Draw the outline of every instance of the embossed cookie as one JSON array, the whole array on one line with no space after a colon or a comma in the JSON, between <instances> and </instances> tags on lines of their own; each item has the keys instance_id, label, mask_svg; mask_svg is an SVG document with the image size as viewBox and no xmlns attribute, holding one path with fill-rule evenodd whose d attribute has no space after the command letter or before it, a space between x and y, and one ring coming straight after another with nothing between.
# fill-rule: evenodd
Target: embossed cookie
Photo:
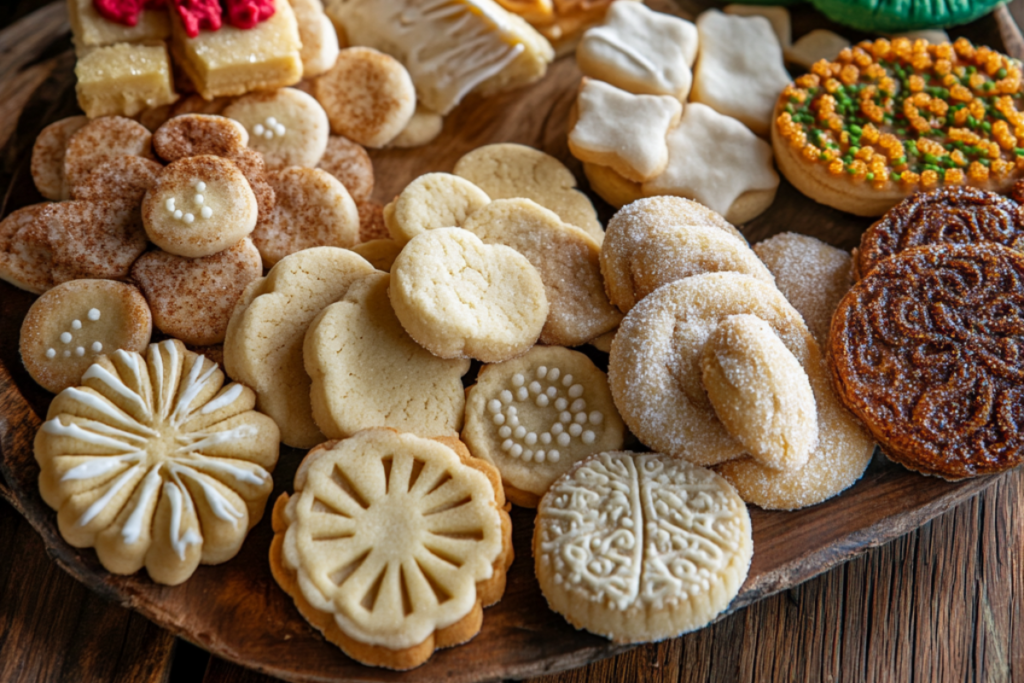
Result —
<instances>
[{"instance_id":1,"label":"embossed cookie","mask_svg":"<svg viewBox=\"0 0 1024 683\"><path fill-rule=\"evenodd\" d=\"M660 453L605 452L581 462L555 482L539 504L533 539L534 566L540 586L549 606L575 626L620 642L657 641L701 628L721 613L738 593L749 570L753 547L750 518L746 506L729 483L715 473Z\"/></svg>"},{"instance_id":2,"label":"embossed cookie","mask_svg":"<svg viewBox=\"0 0 1024 683\"><path fill-rule=\"evenodd\" d=\"M295 477L295 494L282 494L274 508L270 563L275 580L295 602L299 612L331 642L363 664L403 670L423 664L436 649L460 644L474 637L481 627L484 607L499 601L504 593L506 572L512 560L511 526L498 474L490 464L470 456L464 445L454 438L428 439L384 429L374 429L314 449L305 457Z\"/></svg>"},{"instance_id":3,"label":"embossed cookie","mask_svg":"<svg viewBox=\"0 0 1024 683\"><path fill-rule=\"evenodd\" d=\"M359 240L359 216L356 206L342 184L327 172L314 168L291 167L269 174L268 179L275 192L275 206L269 214L261 215L252 234L253 241L263 258L264 265L270 267L289 254L311 247L320 246L350 247Z\"/></svg>"},{"instance_id":4,"label":"embossed cookie","mask_svg":"<svg viewBox=\"0 0 1024 683\"><path fill-rule=\"evenodd\" d=\"M429 173L420 176L410 183L395 200L384 207L384 219L391 237L403 245L416 236L430 229L462 226L472 213L490 202L490 197L482 190L469 181L455 175L444 173Z\"/></svg>"},{"instance_id":5,"label":"embossed cookie","mask_svg":"<svg viewBox=\"0 0 1024 683\"><path fill-rule=\"evenodd\" d=\"M153 136L153 146L157 155L169 163L186 157L206 155L229 157L247 146L250 138L247 130L241 123L218 115L195 113L174 116L157 129Z\"/></svg>"},{"instance_id":6,"label":"embossed cookie","mask_svg":"<svg viewBox=\"0 0 1024 683\"><path fill-rule=\"evenodd\" d=\"M262 262L258 251L249 239L242 239L238 244L210 256L191 259L156 250L145 253L132 265L131 278L139 286L152 311L154 324L161 331L190 345L205 346L223 342L232 311L247 285L262 275Z\"/></svg>"},{"instance_id":7,"label":"embossed cookie","mask_svg":"<svg viewBox=\"0 0 1024 683\"><path fill-rule=\"evenodd\" d=\"M324 153L317 167L328 172L342 182L355 202L368 202L374 187L374 174L372 162L364 147L340 135L330 135Z\"/></svg>"},{"instance_id":8,"label":"embossed cookie","mask_svg":"<svg viewBox=\"0 0 1024 683\"><path fill-rule=\"evenodd\" d=\"M225 368L231 377L252 387L257 394L259 409L272 417L281 428L281 440L288 445L299 448L309 448L326 440L313 420L310 402L310 380L304 369L302 354L303 339L310 323L324 307L342 298L352 283L374 272L373 267L361 257L348 250L331 247L316 247L292 254L276 264L266 277L255 281L248 286L233 311L224 344Z\"/></svg>"},{"instance_id":9,"label":"embossed cookie","mask_svg":"<svg viewBox=\"0 0 1024 683\"><path fill-rule=\"evenodd\" d=\"M33 303L22 324L20 336L20 352L26 368L33 379L47 390L55 393L78 384L85 370L102 354L109 354L118 349L140 352L149 344L152 327L150 310L145 300L136 288L127 284L106 280L83 280L64 283L52 288Z\"/></svg>"},{"instance_id":10,"label":"embossed cookie","mask_svg":"<svg viewBox=\"0 0 1024 683\"><path fill-rule=\"evenodd\" d=\"M484 366L467 396L465 426L461 437L473 455L494 464L501 473L507 497L515 504L526 507L536 507L541 497L554 481L578 461L592 454L622 448L625 427L613 404L606 377L584 354L557 346L537 346L520 357L506 362Z\"/></svg>"},{"instance_id":11,"label":"embossed cookie","mask_svg":"<svg viewBox=\"0 0 1024 683\"><path fill-rule=\"evenodd\" d=\"M396 314L409 335L428 350L443 358L473 358L487 362L507 360L525 352L536 342L547 318L549 307L541 277L526 257L503 245L487 245L469 231L456 228L440 228L420 234L405 246L393 265L390 298Z\"/></svg>"},{"instance_id":12,"label":"embossed cookie","mask_svg":"<svg viewBox=\"0 0 1024 683\"><path fill-rule=\"evenodd\" d=\"M59 120L45 127L39 134L33 146L31 162L31 174L36 187L44 198L56 201L70 198L70 192L66 182L64 161L69 139L90 121L86 116L74 116Z\"/></svg>"},{"instance_id":13,"label":"embossed cookie","mask_svg":"<svg viewBox=\"0 0 1024 683\"><path fill-rule=\"evenodd\" d=\"M120 156L100 163L85 179L74 188L73 199L91 201L103 200L118 201L133 206L139 206L146 192L155 184L157 178L163 169L162 165L152 160L136 156Z\"/></svg>"},{"instance_id":14,"label":"embossed cookie","mask_svg":"<svg viewBox=\"0 0 1024 683\"><path fill-rule=\"evenodd\" d=\"M144 567L153 581L174 586L187 580L200 564L219 564L236 556L250 528L259 521L272 488L270 472L278 461L278 429L271 419L253 410L254 392L239 384L224 385L224 376L217 364L186 350L180 341L169 340L149 346L144 355L119 350L98 359L85 373L79 386L66 389L53 400L35 440L35 457L41 468L39 482L42 499L57 512L57 524L64 539L76 548L94 547L104 569L116 574L131 574Z\"/></svg>"},{"instance_id":15,"label":"embossed cookie","mask_svg":"<svg viewBox=\"0 0 1024 683\"><path fill-rule=\"evenodd\" d=\"M327 438L345 438L369 427L387 427L424 436L457 436L462 424L465 396L461 378L469 369L469 360L442 360L421 347L408 336L392 310L388 297L389 274L374 273L353 284L341 300L326 307L311 323L306 334L303 349L304 366L312 381L310 396L315 421Z\"/></svg>"},{"instance_id":16,"label":"embossed cookie","mask_svg":"<svg viewBox=\"0 0 1024 683\"><path fill-rule=\"evenodd\" d=\"M263 155L267 167L273 171L292 166L315 168L325 151L330 130L327 114L317 101L309 95L293 88L282 88L274 91L253 92L239 98L225 108L222 115L241 123L249 133L249 146Z\"/></svg>"},{"instance_id":17,"label":"embossed cookie","mask_svg":"<svg viewBox=\"0 0 1024 683\"><path fill-rule=\"evenodd\" d=\"M621 319L621 313L609 302L602 282L599 258L600 246L581 230L562 222L556 214L527 199L504 199L495 201L473 212L462 226L489 244L501 244L512 248L524 255L537 270L544 283L549 312L540 337L541 343L568 346L578 346L616 327Z\"/></svg>"},{"instance_id":18,"label":"embossed cookie","mask_svg":"<svg viewBox=\"0 0 1024 683\"><path fill-rule=\"evenodd\" d=\"M257 202L248 182L238 167L226 159L210 155L183 158L168 165L159 176L155 185L146 193L142 206L142 218L146 233L153 242L169 253L192 258L208 256L230 247L251 233L257 221Z\"/></svg>"},{"instance_id":19,"label":"embossed cookie","mask_svg":"<svg viewBox=\"0 0 1024 683\"><path fill-rule=\"evenodd\" d=\"M117 116L93 119L70 137L64 157L65 169L65 179L70 193L74 192L74 187L85 179L97 165L118 156L125 155L152 158L151 133L145 127L133 120Z\"/></svg>"}]
</instances>

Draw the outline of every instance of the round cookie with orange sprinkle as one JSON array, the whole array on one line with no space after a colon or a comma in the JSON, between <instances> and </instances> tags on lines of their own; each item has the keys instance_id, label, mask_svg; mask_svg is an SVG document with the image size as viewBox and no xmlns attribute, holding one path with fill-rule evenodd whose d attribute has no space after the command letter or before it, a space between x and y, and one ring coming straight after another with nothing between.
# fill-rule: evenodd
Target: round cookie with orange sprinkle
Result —
<instances>
[{"instance_id":1,"label":"round cookie with orange sprinkle","mask_svg":"<svg viewBox=\"0 0 1024 683\"><path fill-rule=\"evenodd\" d=\"M834 62L822 60L784 89L776 106L771 136L779 169L795 187L818 202L858 215L878 216L914 192L943 186L968 185L1003 192L1024 174L1024 112L1019 102L1023 94L1021 65L988 47L975 47L964 37L952 43L931 44L924 40L879 38L842 51Z\"/></svg>"}]
</instances>

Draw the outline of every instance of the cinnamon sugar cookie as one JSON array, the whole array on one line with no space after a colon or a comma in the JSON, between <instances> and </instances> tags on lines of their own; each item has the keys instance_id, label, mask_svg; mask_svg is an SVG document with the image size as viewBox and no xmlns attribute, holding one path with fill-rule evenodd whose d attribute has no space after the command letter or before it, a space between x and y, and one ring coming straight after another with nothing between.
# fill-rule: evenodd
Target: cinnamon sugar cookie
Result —
<instances>
[{"instance_id":1,"label":"cinnamon sugar cookie","mask_svg":"<svg viewBox=\"0 0 1024 683\"><path fill-rule=\"evenodd\" d=\"M132 264L147 247L146 235L140 220L138 207L118 200L98 201L69 201L52 204L40 214L47 231L47 242L49 246L53 280L55 284L83 278L112 279L125 279Z\"/></svg>"},{"instance_id":2,"label":"cinnamon sugar cookie","mask_svg":"<svg viewBox=\"0 0 1024 683\"><path fill-rule=\"evenodd\" d=\"M45 127L38 135L33 146L31 162L31 174L36 187L44 198L56 201L70 198L70 192L65 179L65 155L70 138L90 121L86 116L74 116L59 120Z\"/></svg>"},{"instance_id":3,"label":"cinnamon sugar cookie","mask_svg":"<svg viewBox=\"0 0 1024 683\"><path fill-rule=\"evenodd\" d=\"M152 157L151 141L152 135L145 127L133 120L117 116L92 119L69 138L64 158L65 168L65 179L70 192L73 193L75 186L84 181L94 168L101 163L121 155Z\"/></svg>"},{"instance_id":4,"label":"cinnamon sugar cookie","mask_svg":"<svg viewBox=\"0 0 1024 683\"><path fill-rule=\"evenodd\" d=\"M328 172L342 182L355 202L368 202L374 187L374 174L372 162L364 147L340 135L330 135L324 153L317 167Z\"/></svg>"},{"instance_id":5,"label":"cinnamon sugar cookie","mask_svg":"<svg viewBox=\"0 0 1024 683\"><path fill-rule=\"evenodd\" d=\"M153 136L153 146L157 155L169 163L187 157L202 155L229 157L248 145L250 137L244 126L238 122L218 115L192 113L173 117L157 129Z\"/></svg>"},{"instance_id":6,"label":"cinnamon sugar cookie","mask_svg":"<svg viewBox=\"0 0 1024 683\"><path fill-rule=\"evenodd\" d=\"M410 183L395 200L384 207L384 219L391 237L403 245L417 235L434 228L461 227L473 212L490 202L490 197L482 190L464 178L446 173L428 173L418 177Z\"/></svg>"},{"instance_id":7,"label":"cinnamon sugar cookie","mask_svg":"<svg viewBox=\"0 0 1024 683\"><path fill-rule=\"evenodd\" d=\"M374 240L387 240L392 241L384 217L384 207L380 203L369 201L356 201L356 207L359 218L359 229L358 244Z\"/></svg>"},{"instance_id":8,"label":"cinnamon sugar cookie","mask_svg":"<svg viewBox=\"0 0 1024 683\"><path fill-rule=\"evenodd\" d=\"M262 156L258 152L246 148L238 150L226 158L236 165L245 177L256 199L259 215L265 215L272 211L276 201L274 191L266 178L266 168Z\"/></svg>"},{"instance_id":9,"label":"cinnamon sugar cookie","mask_svg":"<svg viewBox=\"0 0 1024 683\"><path fill-rule=\"evenodd\" d=\"M120 156L100 163L85 179L74 188L73 198L86 201L105 200L119 201L134 206L139 206L146 192L155 184L157 178L163 169L162 165L149 159L135 156Z\"/></svg>"},{"instance_id":10,"label":"cinnamon sugar cookie","mask_svg":"<svg viewBox=\"0 0 1024 683\"><path fill-rule=\"evenodd\" d=\"M274 91L253 92L238 98L224 109L223 115L240 123L249 133L249 146L262 154L267 167L273 171L292 166L315 168L325 151L330 130L327 114L317 101L309 95L293 88L282 88Z\"/></svg>"},{"instance_id":11,"label":"cinnamon sugar cookie","mask_svg":"<svg viewBox=\"0 0 1024 683\"><path fill-rule=\"evenodd\" d=\"M53 287L52 258L45 215L52 211L53 204L43 203L21 208L11 213L0 222L0 278L16 287L36 294L40 294Z\"/></svg>"}]
</instances>

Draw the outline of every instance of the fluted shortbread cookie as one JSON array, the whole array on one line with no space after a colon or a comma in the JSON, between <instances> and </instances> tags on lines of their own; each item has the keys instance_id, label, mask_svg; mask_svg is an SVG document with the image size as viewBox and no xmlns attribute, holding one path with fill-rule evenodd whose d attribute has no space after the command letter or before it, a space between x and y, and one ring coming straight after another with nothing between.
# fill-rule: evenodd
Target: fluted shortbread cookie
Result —
<instances>
[{"instance_id":1,"label":"fluted shortbread cookie","mask_svg":"<svg viewBox=\"0 0 1024 683\"><path fill-rule=\"evenodd\" d=\"M438 228L461 227L474 212L490 202L490 197L482 190L464 178L446 173L428 173L418 177L406 186L398 197L384 207L384 219L391 237L403 245L416 236L428 230Z\"/></svg>"},{"instance_id":2,"label":"fluted shortbread cookie","mask_svg":"<svg viewBox=\"0 0 1024 683\"><path fill-rule=\"evenodd\" d=\"M68 141L64 158L65 168L65 179L70 193L74 192L74 186L83 181L96 166L103 162L121 155L141 156L147 158L152 158L151 140L152 136L146 128L133 120L117 116L110 116L92 120L73 134Z\"/></svg>"},{"instance_id":3,"label":"fluted shortbread cookie","mask_svg":"<svg viewBox=\"0 0 1024 683\"><path fill-rule=\"evenodd\" d=\"M70 198L70 191L65 180L65 155L70 138L90 121L86 116L73 116L55 122L45 127L38 135L33 146L31 164L31 173L36 187L44 198L56 201Z\"/></svg>"},{"instance_id":4,"label":"fluted shortbread cookie","mask_svg":"<svg viewBox=\"0 0 1024 683\"><path fill-rule=\"evenodd\" d=\"M325 152L331 128L326 113L314 97L293 88L282 88L274 91L250 93L239 98L223 109L223 116L239 122L249 132L249 147L261 153L268 169L277 170L291 166L316 167Z\"/></svg>"}]
</instances>

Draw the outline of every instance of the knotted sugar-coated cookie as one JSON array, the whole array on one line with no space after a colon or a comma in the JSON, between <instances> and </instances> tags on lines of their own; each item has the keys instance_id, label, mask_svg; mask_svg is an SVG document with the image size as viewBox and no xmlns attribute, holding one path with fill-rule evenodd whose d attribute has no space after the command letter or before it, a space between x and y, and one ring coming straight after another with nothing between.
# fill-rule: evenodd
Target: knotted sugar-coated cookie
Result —
<instances>
[{"instance_id":1,"label":"knotted sugar-coated cookie","mask_svg":"<svg viewBox=\"0 0 1024 683\"><path fill-rule=\"evenodd\" d=\"M36 187L44 198L56 201L68 199L70 194L65 177L65 155L70 138L90 121L86 116L74 116L59 120L45 127L38 135L33 146L31 162L31 174Z\"/></svg>"},{"instance_id":2,"label":"knotted sugar-coated cookie","mask_svg":"<svg viewBox=\"0 0 1024 683\"><path fill-rule=\"evenodd\" d=\"M163 169L162 165L152 160L136 156L119 156L101 163L80 183L74 189L73 198L79 200L112 200L135 206L140 204L145 194L155 183L157 178Z\"/></svg>"},{"instance_id":3,"label":"knotted sugar-coated cookie","mask_svg":"<svg viewBox=\"0 0 1024 683\"><path fill-rule=\"evenodd\" d=\"M191 113L173 117L157 129L153 136L153 146L157 155L169 163L186 157L206 155L229 157L247 146L250 138L248 132L241 123L223 116L209 114Z\"/></svg>"},{"instance_id":4,"label":"knotted sugar-coated cookie","mask_svg":"<svg viewBox=\"0 0 1024 683\"><path fill-rule=\"evenodd\" d=\"M384 218L391 237L403 245L419 234L435 228L461 227L474 211L490 203L490 197L482 190L469 181L455 175L444 173L428 173L418 177L408 185L395 200L385 206Z\"/></svg>"},{"instance_id":5,"label":"knotted sugar-coated cookie","mask_svg":"<svg viewBox=\"0 0 1024 683\"><path fill-rule=\"evenodd\" d=\"M81 128L69 138L64 158L65 168L65 179L70 192L92 172L96 166L103 162L122 155L152 158L151 134L145 127L133 120L117 116L95 118Z\"/></svg>"},{"instance_id":6,"label":"knotted sugar-coated cookie","mask_svg":"<svg viewBox=\"0 0 1024 683\"><path fill-rule=\"evenodd\" d=\"M47 390L56 393L78 384L83 374L99 355L112 353L118 349L141 353L149 343L152 329L150 309L139 291L131 285L113 281L81 279L59 285L46 292L33 303L22 324L19 343L22 360L31 377Z\"/></svg>"},{"instance_id":7,"label":"knotted sugar-coated cookie","mask_svg":"<svg viewBox=\"0 0 1024 683\"><path fill-rule=\"evenodd\" d=\"M1024 405L1020 346L1024 341L1024 326L1021 322L1024 297L1024 255L996 243L966 244L944 244L912 248L879 262L845 296L834 316L829 347L829 362L833 384L845 406L864 422L889 458L912 470L952 480L999 472L1024 462L1024 439L1020 428Z\"/></svg>"},{"instance_id":8,"label":"knotted sugar-coated cookie","mask_svg":"<svg viewBox=\"0 0 1024 683\"><path fill-rule=\"evenodd\" d=\"M342 182L355 202L368 202L374 187L374 174L372 162L365 148L341 135L330 135L324 153L317 167L328 172Z\"/></svg>"},{"instance_id":9,"label":"knotted sugar-coated cookie","mask_svg":"<svg viewBox=\"0 0 1024 683\"><path fill-rule=\"evenodd\" d=\"M419 234L404 247L393 265L390 298L396 314L409 335L428 350L443 358L473 358L487 362L498 362L523 354L537 341L548 315L549 308L542 279L528 259L508 246L486 244L471 232L457 228L440 228Z\"/></svg>"},{"instance_id":10,"label":"knotted sugar-coated cookie","mask_svg":"<svg viewBox=\"0 0 1024 683\"><path fill-rule=\"evenodd\" d=\"M267 167L272 170L279 170L291 166L315 168L325 151L330 130L327 114L317 101L312 96L292 88L282 88L277 90L250 93L239 98L226 107L223 112L224 116L239 122L249 133L249 146L263 155Z\"/></svg>"}]
</instances>

